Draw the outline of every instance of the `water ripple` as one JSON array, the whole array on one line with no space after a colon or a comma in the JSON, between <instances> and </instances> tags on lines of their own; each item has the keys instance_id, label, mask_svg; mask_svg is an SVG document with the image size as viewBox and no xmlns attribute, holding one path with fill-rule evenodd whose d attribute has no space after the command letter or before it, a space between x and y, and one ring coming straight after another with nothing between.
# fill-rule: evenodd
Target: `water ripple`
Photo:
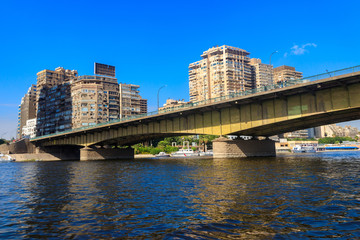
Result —
<instances>
[{"instance_id":1,"label":"water ripple","mask_svg":"<svg viewBox=\"0 0 360 240\"><path fill-rule=\"evenodd\" d=\"M312 154L301 156L291 155L274 158L265 158L214 160L204 159L152 160L76 162L49 162L1 163L0 188L0 239L39 238L64 239L236 239L284 239L329 238L355 239L360 237L360 180L360 152L349 153L334 153Z\"/></svg>"}]
</instances>

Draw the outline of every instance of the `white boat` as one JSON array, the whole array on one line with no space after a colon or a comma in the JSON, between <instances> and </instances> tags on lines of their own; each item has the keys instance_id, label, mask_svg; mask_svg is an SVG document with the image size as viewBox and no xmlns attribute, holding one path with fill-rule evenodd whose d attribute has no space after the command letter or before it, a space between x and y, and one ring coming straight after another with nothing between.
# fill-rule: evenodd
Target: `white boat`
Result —
<instances>
[{"instance_id":1,"label":"white boat","mask_svg":"<svg viewBox=\"0 0 360 240\"><path fill-rule=\"evenodd\" d=\"M311 145L295 145L293 149L293 152L296 153L315 153L316 151L316 147L315 147Z\"/></svg>"},{"instance_id":2,"label":"white boat","mask_svg":"<svg viewBox=\"0 0 360 240\"><path fill-rule=\"evenodd\" d=\"M201 152L200 151L199 156L213 156L213 152L212 151L208 151L206 152Z\"/></svg>"},{"instance_id":3,"label":"white boat","mask_svg":"<svg viewBox=\"0 0 360 240\"><path fill-rule=\"evenodd\" d=\"M180 150L171 154L172 157L186 157L199 156L199 154L194 152L192 149L180 149Z\"/></svg>"},{"instance_id":4,"label":"white boat","mask_svg":"<svg viewBox=\"0 0 360 240\"><path fill-rule=\"evenodd\" d=\"M9 155L0 154L0 161L8 161L6 162L10 161L14 161L16 160Z\"/></svg>"},{"instance_id":5,"label":"white boat","mask_svg":"<svg viewBox=\"0 0 360 240\"><path fill-rule=\"evenodd\" d=\"M170 154L168 154L164 152L160 152L160 153L154 156L159 157L170 157Z\"/></svg>"}]
</instances>

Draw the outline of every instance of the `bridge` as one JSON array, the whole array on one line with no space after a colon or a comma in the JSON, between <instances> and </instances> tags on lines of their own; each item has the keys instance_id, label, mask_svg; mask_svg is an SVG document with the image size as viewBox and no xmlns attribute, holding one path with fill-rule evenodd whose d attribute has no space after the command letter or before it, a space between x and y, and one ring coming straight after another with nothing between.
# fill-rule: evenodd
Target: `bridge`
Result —
<instances>
[{"instance_id":1,"label":"bridge","mask_svg":"<svg viewBox=\"0 0 360 240\"><path fill-rule=\"evenodd\" d=\"M32 143L41 148L60 146L70 146L85 147L81 151L101 151L103 146L126 146L152 139L171 136L208 134L213 135L235 135L262 136L266 137L282 133L345 121L360 119L360 65L349 68L343 69L314 76L272 85L235 94L187 104L167 110L140 115L100 124L90 127L85 127L38 137L31 139ZM267 140L252 140L252 142L243 142L246 146L250 145L256 148L266 148L265 152L259 155L267 155L269 151L274 155L272 144ZM219 156L230 156L225 147L234 143L224 139L214 143L214 151ZM253 156L259 149L245 153L242 149L240 155ZM90 155L84 159L92 159ZM216 147L223 149L218 152ZM243 148L237 144L236 148Z\"/></svg>"}]
</instances>

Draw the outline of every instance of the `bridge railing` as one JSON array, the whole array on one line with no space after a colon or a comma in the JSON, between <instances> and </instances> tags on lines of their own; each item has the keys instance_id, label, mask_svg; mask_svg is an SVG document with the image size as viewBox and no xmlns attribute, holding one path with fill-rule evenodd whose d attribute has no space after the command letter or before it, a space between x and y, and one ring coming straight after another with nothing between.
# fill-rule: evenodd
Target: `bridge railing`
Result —
<instances>
[{"instance_id":1,"label":"bridge railing","mask_svg":"<svg viewBox=\"0 0 360 240\"><path fill-rule=\"evenodd\" d=\"M244 91L240 92L237 92L224 96L208 99L200 101L187 103L182 105L164 109L143 114L135 115L119 119L115 119L107 122L99 123L95 125L76 128L54 133L33 138L31 139L34 140L46 137L50 137L59 134L64 134L73 132L77 131L86 130L114 123L117 123L139 118L172 112L208 104L229 100L233 99L238 97L251 95L253 94L286 87L308 82L314 81L337 76L358 72L360 72L360 65L352 67L329 72L324 73L299 79L295 79L282 82Z\"/></svg>"}]
</instances>

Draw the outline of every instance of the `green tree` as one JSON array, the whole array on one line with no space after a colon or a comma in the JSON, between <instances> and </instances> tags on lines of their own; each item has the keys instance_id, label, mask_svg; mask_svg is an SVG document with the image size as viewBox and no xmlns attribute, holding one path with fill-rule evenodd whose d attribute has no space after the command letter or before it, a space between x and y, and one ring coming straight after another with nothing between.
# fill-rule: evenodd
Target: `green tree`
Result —
<instances>
[{"instance_id":1,"label":"green tree","mask_svg":"<svg viewBox=\"0 0 360 240\"><path fill-rule=\"evenodd\" d=\"M150 154L151 154L155 155L160 153L162 150L158 148L153 148L150 150Z\"/></svg>"}]
</instances>

